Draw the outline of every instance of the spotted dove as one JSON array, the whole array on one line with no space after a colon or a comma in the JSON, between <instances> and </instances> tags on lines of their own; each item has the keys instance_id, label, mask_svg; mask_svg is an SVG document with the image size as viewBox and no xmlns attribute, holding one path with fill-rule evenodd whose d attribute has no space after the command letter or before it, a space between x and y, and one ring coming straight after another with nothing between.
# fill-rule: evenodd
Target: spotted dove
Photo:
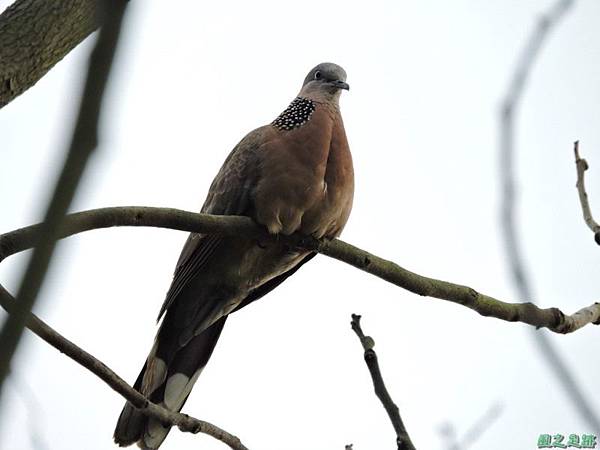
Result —
<instances>
[{"instance_id":1,"label":"spotted dove","mask_svg":"<svg viewBox=\"0 0 600 450\"><path fill-rule=\"evenodd\" d=\"M274 121L249 133L230 153L211 185L202 212L219 215L246 215L267 228L270 233L287 235L297 232L319 238L333 238L338 236L346 224L352 205L354 185L352 160L339 108L340 91L349 89L344 69L332 63L322 63L311 70L305 79L300 93ZM262 297L280 284L314 256L311 252L292 249L276 240L267 244L241 236L227 237L190 233L176 265L174 277L158 318L162 320L152 348L133 387L151 400L173 411L181 410L193 386L211 355L229 314ZM122 447L137 442L142 449L157 449L165 439L170 428L142 414L127 402L120 415L114 434L115 442Z\"/></svg>"}]
</instances>

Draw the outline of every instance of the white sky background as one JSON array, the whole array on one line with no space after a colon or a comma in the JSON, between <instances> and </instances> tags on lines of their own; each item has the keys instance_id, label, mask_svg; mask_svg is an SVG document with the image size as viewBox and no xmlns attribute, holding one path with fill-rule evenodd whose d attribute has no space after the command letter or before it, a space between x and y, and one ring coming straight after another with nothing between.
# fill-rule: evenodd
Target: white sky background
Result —
<instances>
[{"instance_id":1,"label":"white sky background","mask_svg":"<svg viewBox=\"0 0 600 450\"><path fill-rule=\"evenodd\" d=\"M537 18L553 1L498 1L454 0L345 2L205 2L131 2L103 116L101 142L72 210L121 205L166 206L198 211L210 183L229 151L248 131L274 119L295 96L307 71L321 61L334 61L346 68L351 89L340 102L357 172L355 205L343 239L422 274L468 285L504 300L518 301L508 277L498 225L499 183L497 175L498 107L518 55ZM495 404L502 403L503 413L472 449L535 449L539 433L593 433L577 414L535 346L526 326L482 317L458 305L414 295L322 255L270 295L233 316L183 411L234 432L252 449L339 449L351 442L356 450L394 448L394 432L373 391L359 343L349 326L350 313L362 313L365 332L373 335L385 380L418 449L446 449L439 428L450 421L460 436ZM580 138L582 152L591 165L586 178L594 211L600 219L600 36L598 32L600 2L581 0L552 35L532 73L517 121L520 229L525 243L525 255L539 304L571 312L600 298L598 279L600 250L583 222L576 193L572 141ZM128 381L134 382L157 331L154 322L186 234L172 230L120 228L86 233L61 242L36 312L57 330L105 362ZM38 222L68 142L86 60L93 41L87 40L32 88L0 112L1 159L0 172L0 232ZM95 377L27 331L12 376L34 391L40 406L34 421L48 449L112 449L112 431L124 400ZM551 336L593 404L600 405L599 328L590 326L570 336ZM30 441L31 423L19 389L12 383L6 385L0 425L0 449L34 449ZM173 431L162 449L225 449L212 438ZM0 280L14 291L21 273L24 256L16 256L0 265ZM0 0L0 10L12 2Z\"/></svg>"}]
</instances>

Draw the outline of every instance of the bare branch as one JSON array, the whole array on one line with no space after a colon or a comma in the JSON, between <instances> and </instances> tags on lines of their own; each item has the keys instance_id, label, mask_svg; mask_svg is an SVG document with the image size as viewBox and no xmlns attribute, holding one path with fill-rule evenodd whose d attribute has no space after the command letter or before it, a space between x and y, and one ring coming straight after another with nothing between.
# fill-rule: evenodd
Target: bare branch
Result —
<instances>
[{"instance_id":1,"label":"bare branch","mask_svg":"<svg viewBox=\"0 0 600 450\"><path fill-rule=\"evenodd\" d=\"M585 159L580 158L579 149L579 141L575 141L574 146L575 161L576 165L577 177L576 188L577 188L584 220L587 225L594 234L596 242L600 245L600 226L593 218L589 204L588 197L585 187L585 172L590 167Z\"/></svg>"},{"instance_id":2,"label":"bare branch","mask_svg":"<svg viewBox=\"0 0 600 450\"><path fill-rule=\"evenodd\" d=\"M381 374L376 353L373 349L374 345L373 339L369 336L365 336L362 330L360 323L361 315L352 314L351 326L353 330L359 338L364 350L364 358L370 373L373 383L375 393L383 405L391 421L397 436L396 440L398 450L416 450L403 423L397 406L393 401L387 390Z\"/></svg>"},{"instance_id":3,"label":"bare branch","mask_svg":"<svg viewBox=\"0 0 600 450\"><path fill-rule=\"evenodd\" d=\"M191 212L170 208L144 207L133 206L129 207L114 207L102 208L69 214L63 222L58 234L60 239L90 230L122 226L131 226L156 227L184 231L194 231L207 234L242 235L249 237L262 237L266 234L264 229L257 226L253 220L244 216L216 216ZM36 224L5 233L0 235L0 262L7 257L14 254L37 246L44 233L43 224Z\"/></svg>"},{"instance_id":4,"label":"bare branch","mask_svg":"<svg viewBox=\"0 0 600 450\"><path fill-rule=\"evenodd\" d=\"M565 334L575 331L588 323L598 324L600 317L600 304L596 303L579 311L572 316L566 315L557 308L542 309L531 303L508 303L480 293L469 287L427 277L415 273L403 268L392 262L378 257L358 248L339 240L320 242L316 248L307 247L318 252L347 263L419 295L450 301L472 309L481 315L512 322L521 322L540 328L547 328L557 333ZM587 317L587 321L583 320L583 316Z\"/></svg>"},{"instance_id":5,"label":"bare branch","mask_svg":"<svg viewBox=\"0 0 600 450\"><path fill-rule=\"evenodd\" d=\"M410 271L392 262L337 239L320 241L307 236L269 236L264 228L259 226L248 217L234 216L215 216L165 208L129 206L105 208L81 212L67 215L58 234L62 238L85 231L116 226L153 226L207 234L240 235L265 239L277 239L293 247L298 247L317 252L346 263L416 294L450 301L472 309L483 316L492 317L511 322L522 322L538 328L547 328L557 333L570 333L590 323L598 324L600 317L600 303L595 303L571 315L567 315L557 308L542 309L531 303L508 303L480 293L469 287L423 276ZM36 245L44 229L40 224L26 227L0 235L0 259Z\"/></svg>"},{"instance_id":6,"label":"bare branch","mask_svg":"<svg viewBox=\"0 0 600 450\"><path fill-rule=\"evenodd\" d=\"M534 298L523 259L516 223L516 189L514 163L515 151L514 139L515 117L528 77L544 43L569 10L574 4L574 0L557 0L547 12L540 17L530 36L526 42L509 85L502 105L500 119L500 176L503 189L502 193L500 217L509 267L518 294L521 298L530 299ZM533 338L541 353L558 378L565 391L582 418L594 429L600 429L600 421L589 402L579 388L573 375L546 334L542 333L534 333Z\"/></svg>"},{"instance_id":7,"label":"bare branch","mask_svg":"<svg viewBox=\"0 0 600 450\"><path fill-rule=\"evenodd\" d=\"M26 318L26 327L52 346L96 375L128 401L146 415L170 425L177 426L182 431L186 432L207 434L223 442L235 450L248 450L237 437L208 422L193 418L185 414L173 412L151 402L129 385L106 365L84 350L61 335L33 314L29 313ZM12 315L17 311L17 303L10 293L0 285L0 305Z\"/></svg>"},{"instance_id":8,"label":"bare branch","mask_svg":"<svg viewBox=\"0 0 600 450\"><path fill-rule=\"evenodd\" d=\"M2 394L2 385L9 371L10 363L19 343L27 315L32 309L36 301L52 257L58 236L58 231L76 191L88 161L97 144L98 122L104 92L108 79L120 33L123 16L128 2L123 0L113 2L105 1L98 5L103 14L102 28L95 47L90 57L85 85L81 100L79 112L72 139L61 174L56 183L53 194L48 204L44 220L42 237L38 242L28 263L17 293L17 307L14 313L8 318L0 332L0 399Z\"/></svg>"}]
</instances>

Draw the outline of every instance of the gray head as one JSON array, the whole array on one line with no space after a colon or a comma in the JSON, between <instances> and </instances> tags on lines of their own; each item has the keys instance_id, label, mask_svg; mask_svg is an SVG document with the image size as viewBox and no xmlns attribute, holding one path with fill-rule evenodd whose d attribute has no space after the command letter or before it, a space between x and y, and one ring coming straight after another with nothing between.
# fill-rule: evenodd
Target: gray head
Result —
<instances>
[{"instance_id":1,"label":"gray head","mask_svg":"<svg viewBox=\"0 0 600 450\"><path fill-rule=\"evenodd\" d=\"M312 97L323 100L336 99L339 97L341 90L349 90L349 86L346 82L346 71L341 67L333 63L321 63L312 69L305 78L301 92L301 96Z\"/></svg>"}]
</instances>

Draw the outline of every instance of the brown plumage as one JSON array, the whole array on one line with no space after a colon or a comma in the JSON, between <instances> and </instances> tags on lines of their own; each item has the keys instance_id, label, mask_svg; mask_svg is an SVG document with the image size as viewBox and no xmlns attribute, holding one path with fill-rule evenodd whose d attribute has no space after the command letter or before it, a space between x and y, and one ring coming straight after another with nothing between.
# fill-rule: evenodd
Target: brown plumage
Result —
<instances>
[{"instance_id":1,"label":"brown plumage","mask_svg":"<svg viewBox=\"0 0 600 450\"><path fill-rule=\"evenodd\" d=\"M314 236L332 238L341 234L351 210L354 186L352 161L338 104L341 90L348 89L344 69L332 63L322 63L310 71L298 96L283 113L270 124L250 132L230 153L210 187L202 212L223 215L247 215L266 227L270 233L290 234L296 232ZM309 252L292 250L277 242L266 244L242 237L221 237L191 233L177 263L173 280L159 315L159 320L164 315L153 346L134 387L153 401L175 411L182 408L195 382L211 355L228 315L270 292L315 255ZM115 442L123 447L136 442L144 449L158 449L170 429L152 419L148 419L127 402L120 415L114 435Z\"/></svg>"}]
</instances>

